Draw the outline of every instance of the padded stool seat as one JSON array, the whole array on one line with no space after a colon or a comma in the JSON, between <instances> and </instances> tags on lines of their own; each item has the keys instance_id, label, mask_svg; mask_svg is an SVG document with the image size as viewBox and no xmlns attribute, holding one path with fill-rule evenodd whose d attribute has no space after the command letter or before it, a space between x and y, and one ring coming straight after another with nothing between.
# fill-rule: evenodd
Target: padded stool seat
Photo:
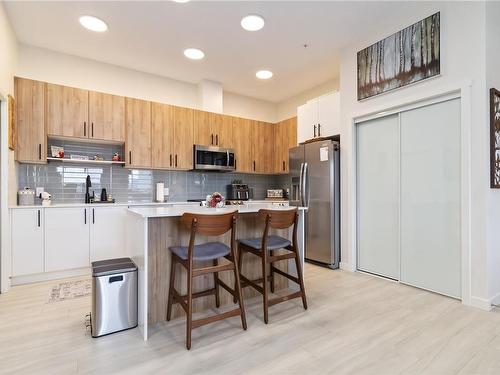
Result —
<instances>
[{"instance_id":1,"label":"padded stool seat","mask_svg":"<svg viewBox=\"0 0 500 375\"><path fill-rule=\"evenodd\" d=\"M269 235L267 238L267 251L280 249L285 248L291 245L291 241L276 235ZM239 242L256 250L260 250L262 246L262 237L258 238L246 239L239 240Z\"/></svg>"},{"instance_id":2,"label":"padded stool seat","mask_svg":"<svg viewBox=\"0 0 500 375\"><path fill-rule=\"evenodd\" d=\"M230 253L230 248L226 245L222 243L218 242L210 242L194 246L193 255L193 261L205 261L217 259L225 256ZM188 259L188 246L173 246L169 249L180 258L184 260Z\"/></svg>"}]
</instances>

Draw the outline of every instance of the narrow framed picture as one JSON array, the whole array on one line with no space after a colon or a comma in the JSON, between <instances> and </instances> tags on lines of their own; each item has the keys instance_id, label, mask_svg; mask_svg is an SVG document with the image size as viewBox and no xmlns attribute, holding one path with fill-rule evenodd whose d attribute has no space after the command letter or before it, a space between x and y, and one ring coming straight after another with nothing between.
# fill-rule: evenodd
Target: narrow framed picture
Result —
<instances>
[{"instance_id":1,"label":"narrow framed picture","mask_svg":"<svg viewBox=\"0 0 500 375\"><path fill-rule=\"evenodd\" d=\"M500 188L500 92L492 87L490 90L490 188Z\"/></svg>"}]
</instances>

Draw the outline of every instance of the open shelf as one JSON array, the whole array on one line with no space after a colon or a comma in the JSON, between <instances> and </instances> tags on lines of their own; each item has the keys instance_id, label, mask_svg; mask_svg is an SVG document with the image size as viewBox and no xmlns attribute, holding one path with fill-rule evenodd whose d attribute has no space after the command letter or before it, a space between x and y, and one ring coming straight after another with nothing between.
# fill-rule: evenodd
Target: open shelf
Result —
<instances>
[{"instance_id":1,"label":"open shelf","mask_svg":"<svg viewBox=\"0 0 500 375\"><path fill-rule=\"evenodd\" d=\"M125 161L121 161L99 160L83 160L64 158L47 157L47 161L50 162L54 161L59 162L73 163L82 164L90 164L109 165L121 165L121 166L125 165Z\"/></svg>"}]
</instances>

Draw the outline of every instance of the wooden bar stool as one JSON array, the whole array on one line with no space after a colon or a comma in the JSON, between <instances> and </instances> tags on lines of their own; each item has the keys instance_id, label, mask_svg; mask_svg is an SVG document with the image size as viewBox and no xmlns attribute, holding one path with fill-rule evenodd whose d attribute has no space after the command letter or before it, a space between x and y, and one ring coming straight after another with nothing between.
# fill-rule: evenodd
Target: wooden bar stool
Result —
<instances>
[{"instance_id":1,"label":"wooden bar stool","mask_svg":"<svg viewBox=\"0 0 500 375\"><path fill-rule=\"evenodd\" d=\"M298 252L297 230L298 214L297 208L288 210L271 210L263 209L259 210L259 217L265 221L265 226L262 238L244 239L238 241L238 255L241 283L242 287L250 286L263 295L264 322L268 324L268 307L292 299L301 297L304 309L307 309L306 295L304 286L302 270ZM274 292L274 273L281 275L293 281L299 285L300 291L292 293L288 295L269 300L268 293L269 295L267 281L270 281L270 286L271 292ZM253 254L261 258L262 264L262 278L255 280L250 280L241 274L242 260L244 252ZM290 275L275 267L273 263L288 259L295 259L296 268L298 277ZM293 226L293 233L292 242L284 238L274 235L268 235L269 228L281 229L285 229ZM288 250L288 252L280 255L274 255L274 250L283 249ZM270 264L270 277L267 276L267 265ZM262 286L258 285L262 282Z\"/></svg>"},{"instance_id":2,"label":"wooden bar stool","mask_svg":"<svg viewBox=\"0 0 500 375\"><path fill-rule=\"evenodd\" d=\"M183 225L190 229L190 237L189 246L175 246L168 248L172 253L171 269L168 302L167 307L167 321L171 319L172 304L179 303L187 315L186 345L188 351L191 347L191 334L193 329L207 324L231 317L240 315L243 329L247 329L246 320L239 276L238 264L236 260L235 230L236 226L236 211L225 214L213 215L186 213L182 215L181 221ZM238 303L239 307L233 310L192 321L192 306L194 298L215 294L216 307L220 306L219 286L228 291ZM187 271L187 294L182 297L174 287L176 263L181 264ZM193 294L193 282L195 277L204 275L214 273L214 288ZM209 236L219 236L231 230L231 247L219 242L211 242L195 246L195 239L197 234ZM223 271L233 271L235 278L235 286L233 290L225 283L218 278L218 273ZM205 262L212 261L212 266L194 267L192 262ZM230 262L219 265L219 258L226 258Z\"/></svg>"}]
</instances>

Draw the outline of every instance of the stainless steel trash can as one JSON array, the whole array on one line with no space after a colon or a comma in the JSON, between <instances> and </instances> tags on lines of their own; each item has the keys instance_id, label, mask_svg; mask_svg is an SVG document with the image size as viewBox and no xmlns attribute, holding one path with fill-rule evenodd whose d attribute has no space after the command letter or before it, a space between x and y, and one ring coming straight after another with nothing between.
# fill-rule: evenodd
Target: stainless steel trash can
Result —
<instances>
[{"instance_id":1,"label":"stainless steel trash can","mask_svg":"<svg viewBox=\"0 0 500 375\"><path fill-rule=\"evenodd\" d=\"M97 337L124 330L136 327L138 323L137 288L137 267L130 258L120 258L101 261L92 262L92 298L91 329L92 337Z\"/></svg>"}]
</instances>

